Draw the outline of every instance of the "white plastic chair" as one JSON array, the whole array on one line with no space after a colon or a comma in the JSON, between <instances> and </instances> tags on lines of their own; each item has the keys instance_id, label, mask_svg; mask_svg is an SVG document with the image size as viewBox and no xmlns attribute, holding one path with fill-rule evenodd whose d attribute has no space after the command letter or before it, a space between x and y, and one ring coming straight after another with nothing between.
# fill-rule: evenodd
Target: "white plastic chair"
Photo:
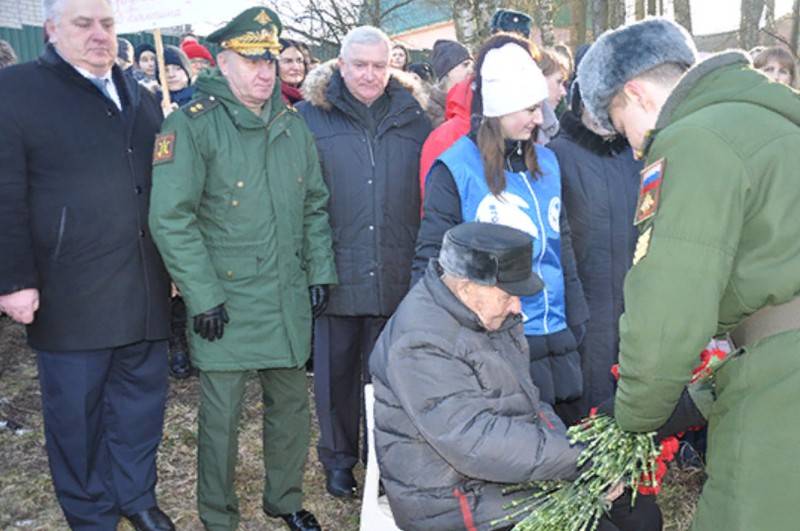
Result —
<instances>
[{"instance_id":1,"label":"white plastic chair","mask_svg":"<svg viewBox=\"0 0 800 531\"><path fill-rule=\"evenodd\" d=\"M366 384L364 390L364 396L367 425L368 457L364 483L362 505L360 521L360 531L402 531L396 526L386 495L379 496L379 485L380 473L375 450L374 425L374 389L372 384Z\"/></svg>"}]
</instances>

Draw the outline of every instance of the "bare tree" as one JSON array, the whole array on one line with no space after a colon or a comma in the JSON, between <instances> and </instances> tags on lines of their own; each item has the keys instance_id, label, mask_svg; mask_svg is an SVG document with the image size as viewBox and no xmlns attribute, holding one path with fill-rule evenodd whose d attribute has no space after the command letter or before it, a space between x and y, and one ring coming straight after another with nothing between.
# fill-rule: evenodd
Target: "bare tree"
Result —
<instances>
[{"instance_id":1,"label":"bare tree","mask_svg":"<svg viewBox=\"0 0 800 531\"><path fill-rule=\"evenodd\" d=\"M749 50L758 44L759 25L765 6L765 0L741 0L741 14L739 32L739 46L745 50Z\"/></svg>"},{"instance_id":2,"label":"bare tree","mask_svg":"<svg viewBox=\"0 0 800 531\"><path fill-rule=\"evenodd\" d=\"M303 38L312 44L338 47L343 37L352 29L364 23L382 28L398 10L413 3L427 2L429 0L396 0L392 1L372 0L303 0L291 3L278 0L270 0L271 7L282 17L285 29Z\"/></svg>"},{"instance_id":3,"label":"bare tree","mask_svg":"<svg viewBox=\"0 0 800 531\"><path fill-rule=\"evenodd\" d=\"M491 18L496 10L499 6L499 0L453 0L452 7L457 36L458 41L472 49L477 49L481 43L489 36Z\"/></svg>"},{"instance_id":4,"label":"bare tree","mask_svg":"<svg viewBox=\"0 0 800 531\"><path fill-rule=\"evenodd\" d=\"M590 0L590 13L592 33L593 39L595 39L608 28L608 4L607 0Z\"/></svg>"},{"instance_id":5,"label":"bare tree","mask_svg":"<svg viewBox=\"0 0 800 531\"><path fill-rule=\"evenodd\" d=\"M608 28L616 28L625 24L625 15L626 11L625 6L625 0L608 0Z\"/></svg>"},{"instance_id":6,"label":"bare tree","mask_svg":"<svg viewBox=\"0 0 800 531\"><path fill-rule=\"evenodd\" d=\"M800 0L794 0L792 13L793 15L792 26L790 39L791 43L790 47L795 56L800 56Z\"/></svg>"},{"instance_id":7,"label":"bare tree","mask_svg":"<svg viewBox=\"0 0 800 531\"><path fill-rule=\"evenodd\" d=\"M647 14L646 7L647 9L647 0L636 0L635 5L635 20L641 20L645 18Z\"/></svg>"},{"instance_id":8,"label":"bare tree","mask_svg":"<svg viewBox=\"0 0 800 531\"><path fill-rule=\"evenodd\" d=\"M686 29L691 35L692 31L691 6L691 0L674 0L673 2L675 21Z\"/></svg>"},{"instance_id":9,"label":"bare tree","mask_svg":"<svg viewBox=\"0 0 800 531\"><path fill-rule=\"evenodd\" d=\"M587 15L587 0L571 0L571 16L573 25L571 34L573 50L580 45L586 43L587 39L587 27L586 23Z\"/></svg>"},{"instance_id":10,"label":"bare tree","mask_svg":"<svg viewBox=\"0 0 800 531\"><path fill-rule=\"evenodd\" d=\"M554 19L555 9L554 0L538 0L535 12L535 18L540 29L542 42L544 46L552 46L555 44L554 23Z\"/></svg>"}]
</instances>

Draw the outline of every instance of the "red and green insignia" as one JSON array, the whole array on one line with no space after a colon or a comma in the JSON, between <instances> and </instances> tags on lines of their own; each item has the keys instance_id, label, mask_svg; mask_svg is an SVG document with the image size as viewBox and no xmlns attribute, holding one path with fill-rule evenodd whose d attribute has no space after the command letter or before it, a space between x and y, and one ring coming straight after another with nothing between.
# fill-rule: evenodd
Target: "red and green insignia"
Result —
<instances>
[{"instance_id":1,"label":"red and green insignia","mask_svg":"<svg viewBox=\"0 0 800 531\"><path fill-rule=\"evenodd\" d=\"M663 158L646 167L641 173L641 182L634 223L634 225L638 225L654 216L657 211L660 199L660 193L666 160Z\"/></svg>"},{"instance_id":2,"label":"red and green insignia","mask_svg":"<svg viewBox=\"0 0 800 531\"><path fill-rule=\"evenodd\" d=\"M157 134L154 147L153 163L155 165L174 161L174 151L176 136L176 132Z\"/></svg>"}]
</instances>

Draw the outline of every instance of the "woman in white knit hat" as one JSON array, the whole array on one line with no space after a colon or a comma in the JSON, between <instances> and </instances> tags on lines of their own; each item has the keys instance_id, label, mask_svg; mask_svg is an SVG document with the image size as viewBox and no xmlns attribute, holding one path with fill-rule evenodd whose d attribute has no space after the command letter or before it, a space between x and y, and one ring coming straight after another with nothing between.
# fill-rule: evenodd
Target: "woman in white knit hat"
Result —
<instances>
[{"instance_id":1,"label":"woman in white knit hat","mask_svg":"<svg viewBox=\"0 0 800 531\"><path fill-rule=\"evenodd\" d=\"M561 404L577 399L582 393L582 374L577 347L584 335L588 312L577 272L566 219L561 207L561 175L554 152L535 142L538 127L542 124L542 105L549 95L546 79L532 57L529 42L511 34L499 34L490 38L480 50L477 58L472 115L472 130L438 158L427 176L423 218L418 236L413 276L416 281L427 267L429 259L437 258L444 233L451 227L464 222L477 221L507 225L530 234L534 247L532 269L546 285L540 294L521 298L524 329L531 356L530 371L533 382L539 389L541 401L552 404L557 414ZM638 503L635 509L630 508L629 492L613 504L608 518L603 518L599 529L648 531L661 528L661 513L652 498Z\"/></svg>"}]
</instances>

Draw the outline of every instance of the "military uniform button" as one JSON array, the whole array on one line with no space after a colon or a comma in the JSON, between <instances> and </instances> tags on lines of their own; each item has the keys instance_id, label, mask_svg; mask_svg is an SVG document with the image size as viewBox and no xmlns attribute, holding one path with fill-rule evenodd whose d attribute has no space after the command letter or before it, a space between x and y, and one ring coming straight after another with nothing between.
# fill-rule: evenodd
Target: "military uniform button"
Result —
<instances>
[{"instance_id":1,"label":"military uniform button","mask_svg":"<svg viewBox=\"0 0 800 531\"><path fill-rule=\"evenodd\" d=\"M208 99L211 101L215 101L215 96L212 95L211 97L210 95Z\"/></svg>"},{"instance_id":2,"label":"military uniform button","mask_svg":"<svg viewBox=\"0 0 800 531\"><path fill-rule=\"evenodd\" d=\"M233 200L232 199L231 204L234 207L238 207L239 205L239 201L237 200Z\"/></svg>"},{"instance_id":3,"label":"military uniform button","mask_svg":"<svg viewBox=\"0 0 800 531\"><path fill-rule=\"evenodd\" d=\"M239 188L243 188L245 184L243 180L242 182L241 180L237 182L236 185Z\"/></svg>"},{"instance_id":4,"label":"military uniform button","mask_svg":"<svg viewBox=\"0 0 800 531\"><path fill-rule=\"evenodd\" d=\"M370 231L374 231L374 226L372 225L370 225L369 228Z\"/></svg>"},{"instance_id":5,"label":"military uniform button","mask_svg":"<svg viewBox=\"0 0 800 531\"><path fill-rule=\"evenodd\" d=\"M229 278L233 278L234 274L232 270L231 272L230 270L226 272L226 276Z\"/></svg>"}]
</instances>

